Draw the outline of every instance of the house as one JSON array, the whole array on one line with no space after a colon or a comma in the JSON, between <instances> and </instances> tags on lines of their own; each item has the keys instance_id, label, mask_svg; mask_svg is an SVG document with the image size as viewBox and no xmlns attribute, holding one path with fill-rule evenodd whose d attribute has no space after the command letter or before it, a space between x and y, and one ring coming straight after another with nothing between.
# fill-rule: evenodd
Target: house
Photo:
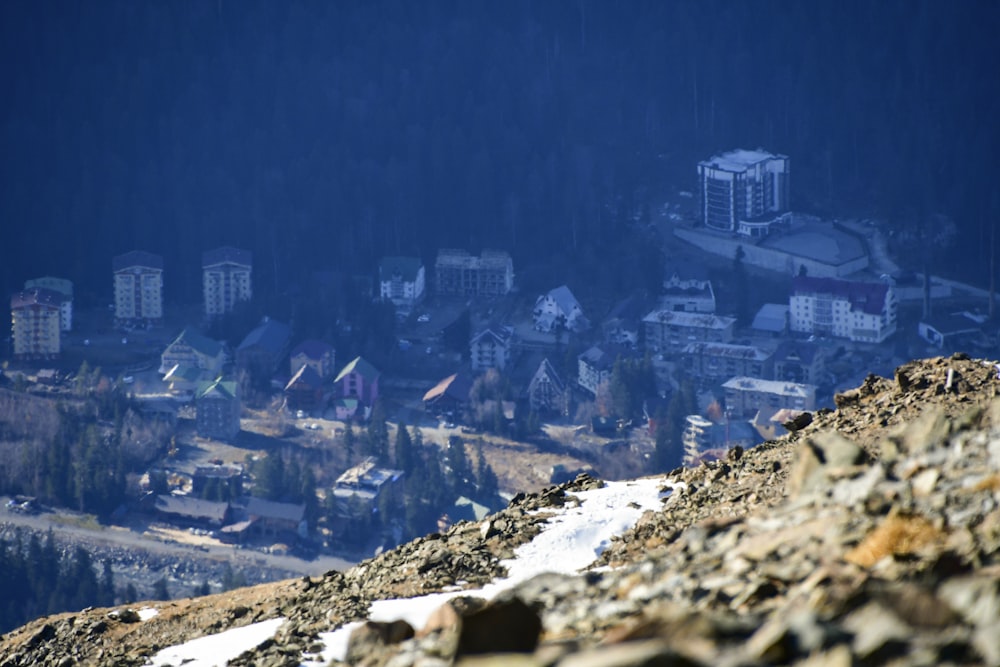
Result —
<instances>
[{"instance_id":1,"label":"house","mask_svg":"<svg viewBox=\"0 0 1000 667\"><path fill-rule=\"evenodd\" d=\"M207 317L215 317L231 312L237 303L252 300L252 256L251 251L225 246L204 252L202 256L204 309Z\"/></svg>"},{"instance_id":2,"label":"house","mask_svg":"<svg viewBox=\"0 0 1000 667\"><path fill-rule=\"evenodd\" d=\"M745 375L754 377L769 378L773 377L772 353L756 346L725 343L690 343L681 351L681 362L686 371L692 376L708 382L721 381L737 375Z\"/></svg>"},{"instance_id":3,"label":"house","mask_svg":"<svg viewBox=\"0 0 1000 667\"><path fill-rule=\"evenodd\" d=\"M960 312L944 315L935 315L922 319L918 324L918 335L930 344L940 349L954 346L956 342L982 334L982 324L967 313Z\"/></svg>"},{"instance_id":4,"label":"house","mask_svg":"<svg viewBox=\"0 0 1000 667\"><path fill-rule=\"evenodd\" d=\"M165 374L163 380L168 386L168 391L173 394L182 395L193 395L200 383L205 381L206 377L210 377L205 371L196 367L179 364L177 364Z\"/></svg>"},{"instance_id":5,"label":"house","mask_svg":"<svg viewBox=\"0 0 1000 667\"><path fill-rule=\"evenodd\" d=\"M403 471L379 467L374 457L368 457L360 463L344 472L336 481L331 491L333 497L337 524L334 529L338 536L358 541L373 525L377 525L380 518L378 514L380 505L386 503L395 507L401 499Z\"/></svg>"},{"instance_id":6,"label":"house","mask_svg":"<svg viewBox=\"0 0 1000 667\"><path fill-rule=\"evenodd\" d=\"M16 359L52 359L59 356L61 348L61 309L62 296L57 292L43 288L35 288L12 295L11 300L11 311L13 354Z\"/></svg>"},{"instance_id":7,"label":"house","mask_svg":"<svg viewBox=\"0 0 1000 667\"><path fill-rule=\"evenodd\" d=\"M582 308L568 287L563 285L550 290L547 294L539 296L535 304L533 311L534 328L539 331L546 332L563 329L574 332L582 331L588 328L589 324L583 313Z\"/></svg>"},{"instance_id":8,"label":"house","mask_svg":"<svg viewBox=\"0 0 1000 667\"><path fill-rule=\"evenodd\" d=\"M619 357L634 357L634 352L626 347L607 344L597 344L578 356L578 386L595 396L601 383L609 381L616 361Z\"/></svg>"},{"instance_id":9,"label":"house","mask_svg":"<svg viewBox=\"0 0 1000 667\"><path fill-rule=\"evenodd\" d=\"M287 407L292 410L299 410L310 411L320 407L324 404L325 384L323 379L311 365L302 364L299 369L290 379L284 388Z\"/></svg>"},{"instance_id":10,"label":"house","mask_svg":"<svg viewBox=\"0 0 1000 667\"><path fill-rule=\"evenodd\" d=\"M646 299L633 295L617 303L601 324L603 341L607 343L627 346L635 350L638 346L642 317L647 311Z\"/></svg>"},{"instance_id":11,"label":"house","mask_svg":"<svg viewBox=\"0 0 1000 667\"><path fill-rule=\"evenodd\" d=\"M334 398L332 405L334 409L335 419L343 421L348 421L356 418L367 419L370 413L370 408L362 406L360 402L357 398L345 397Z\"/></svg>"},{"instance_id":12,"label":"house","mask_svg":"<svg viewBox=\"0 0 1000 667\"><path fill-rule=\"evenodd\" d=\"M547 358L544 358L529 383L527 389L528 402L531 410L537 413L553 413L561 415L567 415L569 397L567 387Z\"/></svg>"},{"instance_id":13,"label":"house","mask_svg":"<svg viewBox=\"0 0 1000 667\"><path fill-rule=\"evenodd\" d=\"M423 299L425 291L425 269L420 259L415 257L388 256L381 259L378 267L380 296L383 301L391 301L399 312L408 313Z\"/></svg>"},{"instance_id":14,"label":"house","mask_svg":"<svg viewBox=\"0 0 1000 667\"><path fill-rule=\"evenodd\" d=\"M256 497L250 497L246 502L245 513L251 528L262 535L274 537L281 536L300 536L305 537L309 534L305 516L306 505L271 501Z\"/></svg>"},{"instance_id":15,"label":"house","mask_svg":"<svg viewBox=\"0 0 1000 667\"><path fill-rule=\"evenodd\" d=\"M513 332L512 327L494 326L481 331L474 335L470 342L471 353L470 360L473 371L481 371L493 368L500 370L504 369L510 361Z\"/></svg>"},{"instance_id":16,"label":"house","mask_svg":"<svg viewBox=\"0 0 1000 667\"><path fill-rule=\"evenodd\" d=\"M198 465L192 475L192 489L191 494L199 498L223 501L229 501L243 496L243 468L238 465L213 465Z\"/></svg>"},{"instance_id":17,"label":"house","mask_svg":"<svg viewBox=\"0 0 1000 667\"><path fill-rule=\"evenodd\" d=\"M665 310L701 313L714 313L716 309L716 300L711 281L703 268L690 265L678 265L670 274L663 284L663 289L660 299L660 307Z\"/></svg>"},{"instance_id":18,"label":"house","mask_svg":"<svg viewBox=\"0 0 1000 667\"><path fill-rule=\"evenodd\" d=\"M290 364L290 374L294 375L305 365L311 366L320 378L325 380L333 377L335 369L335 349L327 343L313 339L307 339L295 346L289 354Z\"/></svg>"},{"instance_id":19,"label":"house","mask_svg":"<svg viewBox=\"0 0 1000 667\"><path fill-rule=\"evenodd\" d=\"M147 326L160 323L163 315L163 261L161 256L148 252L136 250L114 257L112 262L114 278L114 302L115 322L117 326Z\"/></svg>"},{"instance_id":20,"label":"house","mask_svg":"<svg viewBox=\"0 0 1000 667\"><path fill-rule=\"evenodd\" d=\"M732 317L658 309L651 312L643 318L646 347L648 351L673 354L681 352L688 344L696 342L730 343L733 339L733 332L736 320Z\"/></svg>"},{"instance_id":21,"label":"house","mask_svg":"<svg viewBox=\"0 0 1000 667\"><path fill-rule=\"evenodd\" d=\"M211 339L201 334L197 330L190 328L185 328L165 349L161 355L161 362L158 373L165 374L170 372L177 366L193 368L203 372L206 379L217 377L221 372L226 360L225 350L222 343Z\"/></svg>"},{"instance_id":22,"label":"house","mask_svg":"<svg viewBox=\"0 0 1000 667\"><path fill-rule=\"evenodd\" d=\"M221 527L229 521L231 508L228 502L212 501L189 496L161 494L156 496L153 502L153 509L170 520L193 526Z\"/></svg>"},{"instance_id":23,"label":"house","mask_svg":"<svg viewBox=\"0 0 1000 667\"><path fill-rule=\"evenodd\" d=\"M473 381L465 374L460 372L446 377L425 393L422 399L426 410L433 414L457 413L463 411L468 404Z\"/></svg>"},{"instance_id":24,"label":"house","mask_svg":"<svg viewBox=\"0 0 1000 667\"><path fill-rule=\"evenodd\" d=\"M856 342L880 343L895 332L897 323L897 301L892 287L882 282L875 283L803 276L795 276L790 299L790 322L792 331L797 332L846 338Z\"/></svg>"},{"instance_id":25,"label":"house","mask_svg":"<svg viewBox=\"0 0 1000 667\"><path fill-rule=\"evenodd\" d=\"M751 326L754 331L777 337L783 336L787 332L789 324L789 306L785 304L764 303L754 317Z\"/></svg>"},{"instance_id":26,"label":"house","mask_svg":"<svg viewBox=\"0 0 1000 667\"><path fill-rule=\"evenodd\" d=\"M782 222L784 213L788 212L790 165L788 156L769 153L761 149L755 150L738 149L715 156L698 164L699 196L702 223L710 229L735 233L754 238L766 236L774 226Z\"/></svg>"},{"instance_id":27,"label":"house","mask_svg":"<svg viewBox=\"0 0 1000 667\"><path fill-rule=\"evenodd\" d=\"M441 249L438 253L435 266L435 279L436 291L439 295L454 296L501 296L509 293L513 286L513 266L511 257L507 252L494 250L483 250L481 256L477 257L464 250L452 249Z\"/></svg>"},{"instance_id":28,"label":"house","mask_svg":"<svg viewBox=\"0 0 1000 667\"><path fill-rule=\"evenodd\" d=\"M811 411L816 407L816 385L774 380L766 380L743 376L739 376L730 379L722 385L725 392L725 399L727 410L733 416L739 418L752 418L759 410L769 408L777 409L788 408L796 410Z\"/></svg>"},{"instance_id":29,"label":"house","mask_svg":"<svg viewBox=\"0 0 1000 667\"><path fill-rule=\"evenodd\" d=\"M68 332L72 330L73 310L73 284L70 280L48 276L40 278L27 280L24 285L25 292L37 288L47 289L60 294L60 328L62 332Z\"/></svg>"},{"instance_id":30,"label":"house","mask_svg":"<svg viewBox=\"0 0 1000 667\"><path fill-rule=\"evenodd\" d=\"M373 365L359 356L354 359L345 366L336 377L334 381L338 398L352 398L360 401L360 406L369 409L373 406L379 395L379 381L381 374Z\"/></svg>"},{"instance_id":31,"label":"house","mask_svg":"<svg viewBox=\"0 0 1000 667\"><path fill-rule=\"evenodd\" d=\"M825 367L822 351L815 343L797 340L784 340L777 348L772 358L774 370L773 375L774 380L811 384L821 384Z\"/></svg>"},{"instance_id":32,"label":"house","mask_svg":"<svg viewBox=\"0 0 1000 667\"><path fill-rule=\"evenodd\" d=\"M203 437L224 440L233 440L240 431L240 416L242 407L240 402L238 384L234 381L224 381L220 378L214 380L200 382L195 391L196 425L198 434Z\"/></svg>"},{"instance_id":33,"label":"house","mask_svg":"<svg viewBox=\"0 0 1000 667\"><path fill-rule=\"evenodd\" d=\"M235 360L238 368L247 370L254 374L270 377L278 368L288 351L291 333L290 327L286 324L265 316L257 327L247 334L235 351Z\"/></svg>"}]
</instances>

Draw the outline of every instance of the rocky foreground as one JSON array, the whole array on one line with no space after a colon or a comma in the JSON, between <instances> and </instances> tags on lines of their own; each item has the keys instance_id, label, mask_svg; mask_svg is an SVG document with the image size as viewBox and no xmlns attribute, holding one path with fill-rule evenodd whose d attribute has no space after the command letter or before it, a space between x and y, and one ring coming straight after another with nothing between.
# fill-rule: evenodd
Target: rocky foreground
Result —
<instances>
[{"instance_id":1,"label":"rocky foreground","mask_svg":"<svg viewBox=\"0 0 1000 667\"><path fill-rule=\"evenodd\" d=\"M422 629L399 623L367 624L352 635L347 662L364 666L459 665L594 667L649 665L1000 665L1000 371L995 363L958 355L906 363L891 380L870 376L860 388L837 396L837 408L798 421L789 435L747 451L733 450L728 460L666 474L664 485L673 489L658 512L647 512L630 532L615 541L591 569L578 575L541 575L487 603L468 596L452 600ZM141 665L161 648L269 618L288 618L274 637L232 662L239 665L297 665L320 652L319 636L347 622L365 619L372 600L408 597L457 586L476 588L503 574L502 561L541 530L549 510L575 501L574 492L601 484L587 477L518 499L483 524L459 524L445 534L428 536L340 573L270 584L204 598L153 604L160 614L146 621L129 609L93 610L42 619L0 638L0 667L30 665Z\"/></svg>"}]
</instances>

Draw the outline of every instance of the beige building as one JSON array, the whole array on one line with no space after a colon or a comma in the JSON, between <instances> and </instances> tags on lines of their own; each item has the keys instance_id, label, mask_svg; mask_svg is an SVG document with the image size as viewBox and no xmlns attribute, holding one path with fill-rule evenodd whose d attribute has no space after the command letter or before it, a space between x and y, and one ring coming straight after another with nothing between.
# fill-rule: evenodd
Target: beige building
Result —
<instances>
[{"instance_id":1,"label":"beige building","mask_svg":"<svg viewBox=\"0 0 1000 667\"><path fill-rule=\"evenodd\" d=\"M225 314L232 311L236 303L243 301L249 301L252 297L251 275L252 271L252 255L250 251L227 246L203 252L203 289L205 314L211 317Z\"/></svg>"},{"instance_id":2,"label":"beige building","mask_svg":"<svg viewBox=\"0 0 1000 667\"><path fill-rule=\"evenodd\" d=\"M70 280L48 276L26 281L24 287L25 291L37 288L42 288L56 292L60 297L60 326L62 331L67 332L72 331L73 301L73 284Z\"/></svg>"},{"instance_id":3,"label":"beige building","mask_svg":"<svg viewBox=\"0 0 1000 667\"><path fill-rule=\"evenodd\" d=\"M57 357L60 352L60 310L61 296L58 292L41 288L34 288L14 295L11 300L12 334L15 359L45 359Z\"/></svg>"},{"instance_id":4,"label":"beige building","mask_svg":"<svg viewBox=\"0 0 1000 667\"><path fill-rule=\"evenodd\" d=\"M114 284L114 308L116 326L159 323L163 315L163 261L161 256L143 251L132 251L113 258Z\"/></svg>"}]
</instances>

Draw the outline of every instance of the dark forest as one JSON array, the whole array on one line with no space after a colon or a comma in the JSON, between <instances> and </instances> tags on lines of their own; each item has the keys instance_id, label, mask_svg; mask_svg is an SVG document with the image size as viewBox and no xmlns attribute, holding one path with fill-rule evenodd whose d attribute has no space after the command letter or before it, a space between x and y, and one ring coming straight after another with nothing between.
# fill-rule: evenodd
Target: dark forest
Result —
<instances>
[{"instance_id":1,"label":"dark forest","mask_svg":"<svg viewBox=\"0 0 1000 667\"><path fill-rule=\"evenodd\" d=\"M283 2L271 1L125 2L0 2L0 286L10 293L32 276L54 274L73 279L81 302L98 303L111 295L111 256L137 247L164 255L168 301L198 300L200 252L225 243L253 250L257 290L275 296L308 282L315 271L368 272L382 253L420 254L429 262L439 247L507 248L519 265L592 255L621 233L621 209L647 206L655 194L694 187L696 162L724 149L760 146L792 156L794 208L824 215L879 215L898 229L917 228L937 213L952 217L958 227L961 259L937 258L979 285L988 283L991 232L1000 208L997 193L1000 102L997 85L999 6L996 2L593 2Z\"/></svg>"}]
</instances>

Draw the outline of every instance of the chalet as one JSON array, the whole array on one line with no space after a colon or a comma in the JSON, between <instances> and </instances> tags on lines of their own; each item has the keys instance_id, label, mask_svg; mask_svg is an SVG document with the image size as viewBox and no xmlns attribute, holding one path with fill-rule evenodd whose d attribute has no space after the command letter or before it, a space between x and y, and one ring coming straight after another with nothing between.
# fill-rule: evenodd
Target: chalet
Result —
<instances>
[{"instance_id":1,"label":"chalet","mask_svg":"<svg viewBox=\"0 0 1000 667\"><path fill-rule=\"evenodd\" d=\"M379 381L381 373L371 364L360 356L352 360L339 373L334 380L338 398L352 398L357 400L362 408L369 410L373 406L379 395Z\"/></svg>"},{"instance_id":2,"label":"chalet","mask_svg":"<svg viewBox=\"0 0 1000 667\"><path fill-rule=\"evenodd\" d=\"M303 364L299 369L290 379L284 388L286 403L289 409L309 411L319 408L324 404L325 392L324 380L316 371L313 366Z\"/></svg>"},{"instance_id":3,"label":"chalet","mask_svg":"<svg viewBox=\"0 0 1000 667\"><path fill-rule=\"evenodd\" d=\"M226 359L225 350L222 343L208 338L191 328L185 328L166 348L161 355L161 361L159 373L166 374L177 366L193 368L203 372L205 377L215 377L221 372Z\"/></svg>"},{"instance_id":4,"label":"chalet","mask_svg":"<svg viewBox=\"0 0 1000 667\"><path fill-rule=\"evenodd\" d=\"M568 415L568 402L569 396L566 386L548 359L544 358L529 383L527 390L529 408L536 413L553 413L561 415Z\"/></svg>"},{"instance_id":5,"label":"chalet","mask_svg":"<svg viewBox=\"0 0 1000 667\"><path fill-rule=\"evenodd\" d=\"M242 407L240 401L238 384L234 381L224 381L220 378L212 381L204 381L199 384L195 392L196 422L198 434L203 437L225 440L233 440L240 431L240 416Z\"/></svg>"},{"instance_id":6,"label":"chalet","mask_svg":"<svg viewBox=\"0 0 1000 667\"><path fill-rule=\"evenodd\" d=\"M282 535L307 537L308 533L308 528L305 516L306 505L270 501L260 498L252 497L247 500L245 512L252 529L260 534L274 537Z\"/></svg>"},{"instance_id":7,"label":"chalet","mask_svg":"<svg viewBox=\"0 0 1000 667\"><path fill-rule=\"evenodd\" d=\"M305 365L311 366L320 378L325 380L333 377L335 370L335 349L327 343L313 339L308 339L295 346L289 354L290 364L289 369L290 375L294 375Z\"/></svg>"},{"instance_id":8,"label":"chalet","mask_svg":"<svg viewBox=\"0 0 1000 667\"><path fill-rule=\"evenodd\" d=\"M513 329L509 327L496 326L485 329L474 335L470 342L471 354L471 363L473 371L479 371L494 368L500 370L504 369L510 360L513 334Z\"/></svg>"},{"instance_id":9,"label":"chalet","mask_svg":"<svg viewBox=\"0 0 1000 667\"><path fill-rule=\"evenodd\" d=\"M582 331L588 328L589 324L583 313L581 306L567 286L563 285L550 290L547 294L539 296L535 304L533 311L534 328L539 331L550 332L562 329L574 332Z\"/></svg>"},{"instance_id":10,"label":"chalet","mask_svg":"<svg viewBox=\"0 0 1000 667\"><path fill-rule=\"evenodd\" d=\"M470 392L473 384L471 378L460 372L446 377L423 395L423 402L426 410L434 414L443 414L460 412L468 405Z\"/></svg>"},{"instance_id":11,"label":"chalet","mask_svg":"<svg viewBox=\"0 0 1000 667\"><path fill-rule=\"evenodd\" d=\"M235 360L238 368L247 370L253 373L269 377L276 371L288 350L291 331L288 325L265 316L259 325L252 330L243 340L237 348L235 354Z\"/></svg>"}]
</instances>

